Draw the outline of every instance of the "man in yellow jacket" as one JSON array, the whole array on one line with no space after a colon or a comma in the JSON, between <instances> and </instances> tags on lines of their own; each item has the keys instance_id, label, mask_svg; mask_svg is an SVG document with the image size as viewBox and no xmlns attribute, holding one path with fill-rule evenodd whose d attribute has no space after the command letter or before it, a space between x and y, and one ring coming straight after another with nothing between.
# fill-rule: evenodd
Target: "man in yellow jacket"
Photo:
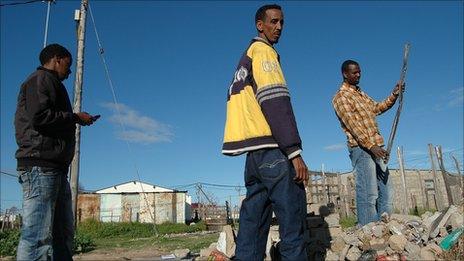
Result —
<instances>
[{"instance_id":1,"label":"man in yellow jacket","mask_svg":"<svg viewBox=\"0 0 464 261\"><path fill-rule=\"evenodd\" d=\"M255 19L258 36L254 38L240 60L228 91L227 104L227 116L224 133L223 154L233 156L247 153L245 172L246 197L242 203L240 214L240 227L237 240L236 260L263 260L273 211L278 219L281 240L280 251L283 260L306 260L305 242L303 237L306 212L306 200L303 182L308 179L307 167L301 155L302 148L297 126L290 101L290 95L280 65L279 56L273 46L280 38L284 23L283 13L279 5L265 5L257 10Z\"/></svg>"}]
</instances>

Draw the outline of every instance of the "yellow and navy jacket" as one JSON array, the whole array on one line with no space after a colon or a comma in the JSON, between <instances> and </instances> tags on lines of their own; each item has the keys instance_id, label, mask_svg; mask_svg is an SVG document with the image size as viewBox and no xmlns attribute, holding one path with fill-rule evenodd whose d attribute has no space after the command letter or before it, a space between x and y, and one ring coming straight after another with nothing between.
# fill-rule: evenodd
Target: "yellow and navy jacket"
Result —
<instances>
[{"instance_id":1,"label":"yellow and navy jacket","mask_svg":"<svg viewBox=\"0 0 464 261\"><path fill-rule=\"evenodd\" d=\"M224 155L235 156L250 151L266 148L279 148L287 155L290 160L301 153L301 141L290 100L290 96L280 65L279 55L271 45L262 38L256 37L251 42L248 48L241 58L228 91L227 100L227 111L222 152Z\"/></svg>"}]
</instances>

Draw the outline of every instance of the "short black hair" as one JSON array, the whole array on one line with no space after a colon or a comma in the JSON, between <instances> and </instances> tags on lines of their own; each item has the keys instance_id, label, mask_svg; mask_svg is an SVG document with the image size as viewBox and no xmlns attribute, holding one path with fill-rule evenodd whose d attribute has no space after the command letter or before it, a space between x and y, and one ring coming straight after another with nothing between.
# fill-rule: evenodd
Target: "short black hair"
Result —
<instances>
[{"instance_id":1,"label":"short black hair","mask_svg":"<svg viewBox=\"0 0 464 261\"><path fill-rule=\"evenodd\" d=\"M72 56L70 52L64 47L60 45L55 43L56 44L51 44L46 46L40 53L39 58L41 65L44 65L50 61L53 57L62 58L68 57L72 58Z\"/></svg>"},{"instance_id":2,"label":"short black hair","mask_svg":"<svg viewBox=\"0 0 464 261\"><path fill-rule=\"evenodd\" d=\"M282 10L281 6L280 6L276 4L269 4L271 5L266 5L262 6L256 11L255 18L255 25L258 21L259 20L264 21L264 19L266 15L266 11L270 9L273 9Z\"/></svg>"},{"instance_id":3,"label":"short black hair","mask_svg":"<svg viewBox=\"0 0 464 261\"><path fill-rule=\"evenodd\" d=\"M341 71L342 73L346 71L347 70L349 65L355 65L359 67L359 66L358 62L357 62L353 60L347 60L343 62L341 67Z\"/></svg>"}]
</instances>

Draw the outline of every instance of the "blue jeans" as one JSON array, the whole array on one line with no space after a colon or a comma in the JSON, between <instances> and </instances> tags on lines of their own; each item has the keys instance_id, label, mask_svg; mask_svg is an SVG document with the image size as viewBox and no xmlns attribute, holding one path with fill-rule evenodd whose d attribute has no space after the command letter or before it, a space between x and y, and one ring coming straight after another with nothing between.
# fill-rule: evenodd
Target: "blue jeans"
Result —
<instances>
[{"instance_id":1,"label":"blue jeans","mask_svg":"<svg viewBox=\"0 0 464 261\"><path fill-rule=\"evenodd\" d=\"M349 148L349 152L353 167L356 173L356 204L358 225L362 226L368 223L380 220L380 215L385 212L391 215L392 209L392 203L391 180L389 177L389 170L383 160L376 160L368 151L358 146L357 147Z\"/></svg>"},{"instance_id":2,"label":"blue jeans","mask_svg":"<svg viewBox=\"0 0 464 261\"><path fill-rule=\"evenodd\" d=\"M23 222L21 230L21 235L17 251L17 260L72 260L72 247L74 234L74 230L70 187L67 178L67 172L62 170L47 168L33 167L25 171L19 171L19 182L22 186L23 194Z\"/></svg>"},{"instance_id":3,"label":"blue jeans","mask_svg":"<svg viewBox=\"0 0 464 261\"><path fill-rule=\"evenodd\" d=\"M264 258L267 239L273 210L278 220L281 240L279 249L283 260L306 260L306 254L304 238L304 223L306 215L306 197L303 184L296 184L293 179L296 174L292 164L279 149L264 149L247 153L245 172L245 183L247 190L246 198L243 200L240 212L239 228L235 256L237 260L250 261L257 260L262 261Z\"/></svg>"}]
</instances>

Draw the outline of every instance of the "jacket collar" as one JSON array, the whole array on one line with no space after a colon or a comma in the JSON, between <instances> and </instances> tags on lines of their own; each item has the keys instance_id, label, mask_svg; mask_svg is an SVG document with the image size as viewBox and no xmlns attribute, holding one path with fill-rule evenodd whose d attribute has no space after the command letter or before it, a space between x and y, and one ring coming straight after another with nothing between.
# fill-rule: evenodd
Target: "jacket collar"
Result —
<instances>
[{"instance_id":1,"label":"jacket collar","mask_svg":"<svg viewBox=\"0 0 464 261\"><path fill-rule=\"evenodd\" d=\"M58 79L59 79L58 74L56 71L50 70L42 66L37 67L37 70L42 70L52 74L53 75Z\"/></svg>"},{"instance_id":2,"label":"jacket collar","mask_svg":"<svg viewBox=\"0 0 464 261\"><path fill-rule=\"evenodd\" d=\"M258 36L257 36L253 38L252 43L258 41L262 42L268 45L272 48L274 49L273 45L272 45L265 39Z\"/></svg>"},{"instance_id":3,"label":"jacket collar","mask_svg":"<svg viewBox=\"0 0 464 261\"><path fill-rule=\"evenodd\" d=\"M355 92L361 92L361 90L359 86L351 85L345 82L343 82L340 88L340 90L344 91Z\"/></svg>"}]
</instances>

